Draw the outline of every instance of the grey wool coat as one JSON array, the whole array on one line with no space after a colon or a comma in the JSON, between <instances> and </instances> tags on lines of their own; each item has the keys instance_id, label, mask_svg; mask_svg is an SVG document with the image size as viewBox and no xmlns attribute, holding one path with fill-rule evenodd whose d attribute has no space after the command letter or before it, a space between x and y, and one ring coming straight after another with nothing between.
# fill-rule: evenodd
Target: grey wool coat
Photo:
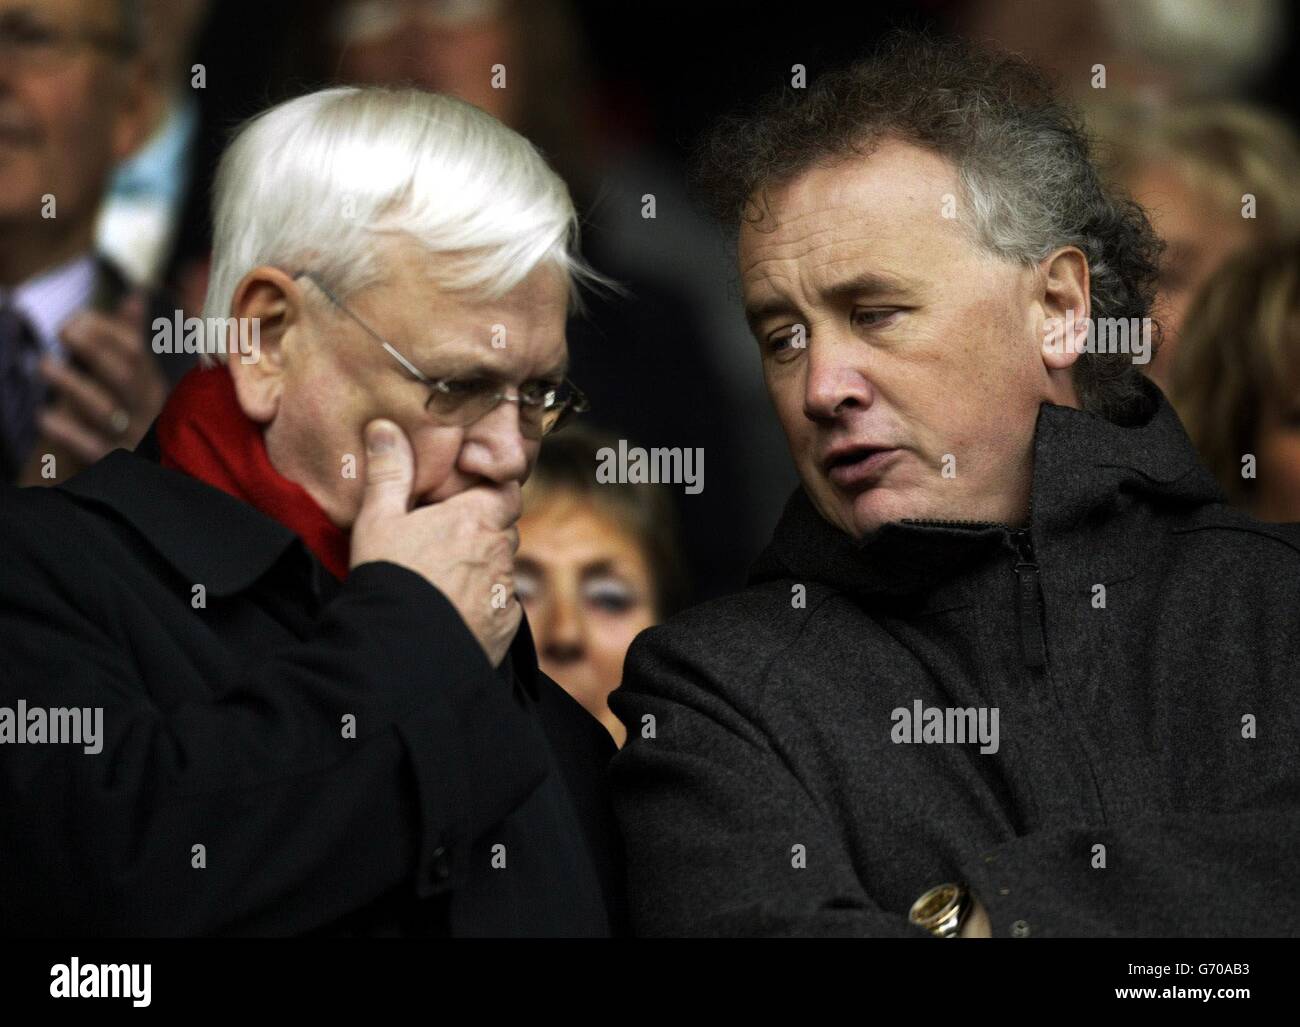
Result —
<instances>
[{"instance_id":1,"label":"grey wool coat","mask_svg":"<svg viewBox=\"0 0 1300 1027\"><path fill-rule=\"evenodd\" d=\"M1030 527L964 522L897 522L857 542L820 518L802 490L795 493L746 590L689 611L637 638L611 706L629 727L630 742L610 766L616 806L627 849L633 929L647 935L927 936L906 921L911 902L936 883L962 881L988 909L993 936L1249 936L1300 934L1300 525L1266 525L1227 507L1164 397L1151 385L1143 411L1123 426L1068 407L1043 404L1036 427ZM906 726L904 715L932 709L997 717L997 746Z\"/></svg>"}]
</instances>

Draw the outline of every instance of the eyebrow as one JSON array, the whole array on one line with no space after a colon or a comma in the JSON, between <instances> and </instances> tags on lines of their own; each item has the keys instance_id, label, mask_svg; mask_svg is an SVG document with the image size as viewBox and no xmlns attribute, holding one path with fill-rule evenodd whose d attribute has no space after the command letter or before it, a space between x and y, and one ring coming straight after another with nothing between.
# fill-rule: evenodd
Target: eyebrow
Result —
<instances>
[{"instance_id":1,"label":"eyebrow","mask_svg":"<svg viewBox=\"0 0 1300 1027\"><path fill-rule=\"evenodd\" d=\"M593 578L610 576L625 580L624 576L618 569L614 560L607 558L599 558L593 561L582 564L580 571L580 579L585 582L589 579ZM547 576L547 567L528 556L517 556L515 560L516 569L543 576Z\"/></svg>"},{"instance_id":2,"label":"eyebrow","mask_svg":"<svg viewBox=\"0 0 1300 1027\"><path fill-rule=\"evenodd\" d=\"M487 378L504 378L503 369L479 362L460 372ZM567 375L568 366L567 359L537 374L530 376L528 380L546 380L554 378L562 378Z\"/></svg>"},{"instance_id":3,"label":"eyebrow","mask_svg":"<svg viewBox=\"0 0 1300 1027\"><path fill-rule=\"evenodd\" d=\"M622 574L617 570L613 560L607 558L594 561L583 565L581 578L585 581L592 578L613 576L622 579Z\"/></svg>"},{"instance_id":4,"label":"eyebrow","mask_svg":"<svg viewBox=\"0 0 1300 1027\"><path fill-rule=\"evenodd\" d=\"M903 279L885 272L862 272L818 290L821 295L840 300L850 297L876 296L884 294L902 295L909 297L913 294L910 285ZM745 316L752 332L757 333L759 324L768 317L794 312L794 305L782 297L774 297L752 304L746 304Z\"/></svg>"},{"instance_id":5,"label":"eyebrow","mask_svg":"<svg viewBox=\"0 0 1300 1027\"><path fill-rule=\"evenodd\" d=\"M451 371L445 371L435 374L420 370L428 379L475 377L496 380L502 380L506 378L502 368L490 365L480 360ZM569 361L567 357L538 374L528 377L529 381L561 380L567 376L569 368ZM455 363L454 358L446 362L449 364Z\"/></svg>"}]
</instances>

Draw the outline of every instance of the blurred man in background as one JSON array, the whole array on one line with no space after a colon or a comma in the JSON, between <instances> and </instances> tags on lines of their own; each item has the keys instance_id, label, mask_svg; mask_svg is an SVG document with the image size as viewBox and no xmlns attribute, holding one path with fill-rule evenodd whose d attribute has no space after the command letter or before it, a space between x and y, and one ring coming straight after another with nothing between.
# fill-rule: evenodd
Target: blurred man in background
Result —
<instances>
[{"instance_id":1,"label":"blurred man in background","mask_svg":"<svg viewBox=\"0 0 1300 1027\"><path fill-rule=\"evenodd\" d=\"M0 293L0 472L5 480L44 485L62 481L118 446L134 446L161 408L169 385L191 362L181 354L158 359L151 350L145 328L152 304L146 296L128 296L127 280L95 248L95 224L113 167L141 144L150 122L149 73L142 52L138 4L127 0L0 0Z\"/></svg>"}]
</instances>

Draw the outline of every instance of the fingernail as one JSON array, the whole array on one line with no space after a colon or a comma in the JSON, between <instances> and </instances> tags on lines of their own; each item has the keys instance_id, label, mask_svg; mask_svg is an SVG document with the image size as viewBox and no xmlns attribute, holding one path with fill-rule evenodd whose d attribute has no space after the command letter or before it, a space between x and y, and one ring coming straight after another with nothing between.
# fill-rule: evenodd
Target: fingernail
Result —
<instances>
[{"instance_id":1,"label":"fingernail","mask_svg":"<svg viewBox=\"0 0 1300 1027\"><path fill-rule=\"evenodd\" d=\"M372 428L367 434L367 453L374 455L385 453L392 450L395 443L395 435L387 425L381 425Z\"/></svg>"}]
</instances>

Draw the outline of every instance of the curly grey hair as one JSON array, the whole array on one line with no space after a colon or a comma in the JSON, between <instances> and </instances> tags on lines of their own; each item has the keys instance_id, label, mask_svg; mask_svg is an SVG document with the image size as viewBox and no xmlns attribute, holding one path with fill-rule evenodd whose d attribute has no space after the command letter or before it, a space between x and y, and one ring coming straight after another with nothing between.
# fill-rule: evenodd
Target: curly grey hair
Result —
<instances>
[{"instance_id":1,"label":"curly grey hair","mask_svg":"<svg viewBox=\"0 0 1300 1027\"><path fill-rule=\"evenodd\" d=\"M1074 245L1087 257L1091 279L1092 318L1149 318L1156 284L1161 245L1142 209L1130 199L1108 193L1091 158L1090 142L1076 114L1055 96L1049 80L1022 59L909 30L891 32L874 56L817 78L805 91L783 88L764 98L752 113L724 118L696 149L694 179L712 211L734 234L743 221L761 220L768 208L767 193L821 162L869 153L884 138L901 138L939 154L954 164L973 217L971 227L977 243L1007 260L1031 266L1061 246ZM1127 353L1082 353L1072 373L1083 408L1114 421L1128 420L1142 396L1142 375Z\"/></svg>"}]
</instances>

